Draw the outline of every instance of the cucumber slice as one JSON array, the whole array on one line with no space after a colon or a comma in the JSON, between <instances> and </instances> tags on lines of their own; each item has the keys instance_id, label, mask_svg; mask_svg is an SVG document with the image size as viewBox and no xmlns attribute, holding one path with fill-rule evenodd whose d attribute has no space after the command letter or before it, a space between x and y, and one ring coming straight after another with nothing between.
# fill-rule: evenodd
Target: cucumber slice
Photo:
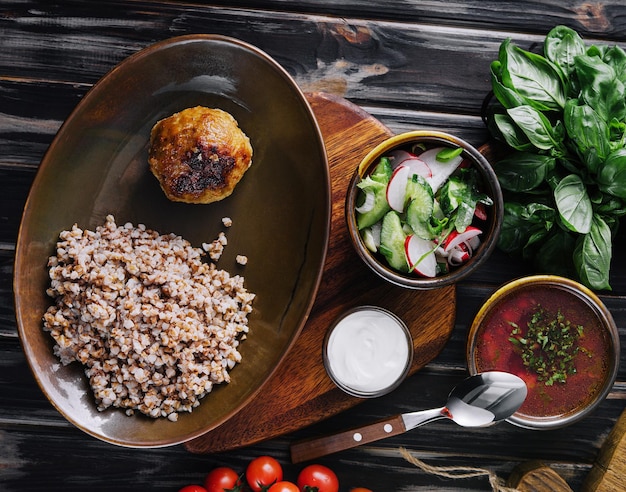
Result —
<instances>
[{"instance_id":1,"label":"cucumber slice","mask_svg":"<svg viewBox=\"0 0 626 492\"><path fill-rule=\"evenodd\" d=\"M433 239L434 235L431 227L429 223L434 211L434 200L430 186L426 183L424 179L414 175L414 179L410 183L412 200L406 210L406 221L416 235L423 239Z\"/></svg>"},{"instance_id":2,"label":"cucumber slice","mask_svg":"<svg viewBox=\"0 0 626 492\"><path fill-rule=\"evenodd\" d=\"M387 185L393 172L390 160L386 157L382 157L372 173L368 176L364 177L357 186L362 190L369 189L374 195L374 204L372 209L366 212L361 213L357 212L356 217L358 230L362 230L371 226L381 220L385 214L391 209L387 201L386 192ZM361 204L364 200L364 196L359 196L357 202Z\"/></svg>"},{"instance_id":3,"label":"cucumber slice","mask_svg":"<svg viewBox=\"0 0 626 492\"><path fill-rule=\"evenodd\" d=\"M450 215L455 210L456 210L462 200L462 197L468 193L468 185L459 179L451 178L443 185L439 198L441 208L445 215Z\"/></svg>"},{"instance_id":4,"label":"cucumber slice","mask_svg":"<svg viewBox=\"0 0 626 492\"><path fill-rule=\"evenodd\" d=\"M388 263L392 268L401 272L408 272L408 264L405 251L405 241L406 237L399 214L394 211L390 211L384 217L382 223L380 252L386 259Z\"/></svg>"},{"instance_id":5,"label":"cucumber slice","mask_svg":"<svg viewBox=\"0 0 626 492\"><path fill-rule=\"evenodd\" d=\"M409 182L407 186L407 198L409 201L417 198L429 196L432 202L434 194L432 189L426 178L418 174L412 174Z\"/></svg>"},{"instance_id":6,"label":"cucumber slice","mask_svg":"<svg viewBox=\"0 0 626 492\"><path fill-rule=\"evenodd\" d=\"M361 230L371 226L382 219L383 217L390 209L386 196L386 182L381 182L373 180L372 178L368 176L363 179L358 185L361 190L367 189L374 194L374 202L373 206L369 211L361 213L359 212L356 213L356 218L358 229ZM358 198L357 204L361 203L366 199L363 195Z\"/></svg>"},{"instance_id":7,"label":"cucumber slice","mask_svg":"<svg viewBox=\"0 0 626 492\"><path fill-rule=\"evenodd\" d=\"M373 180L387 184L393 172L392 166L390 160L386 157L382 157L374 170L370 175Z\"/></svg>"}]
</instances>

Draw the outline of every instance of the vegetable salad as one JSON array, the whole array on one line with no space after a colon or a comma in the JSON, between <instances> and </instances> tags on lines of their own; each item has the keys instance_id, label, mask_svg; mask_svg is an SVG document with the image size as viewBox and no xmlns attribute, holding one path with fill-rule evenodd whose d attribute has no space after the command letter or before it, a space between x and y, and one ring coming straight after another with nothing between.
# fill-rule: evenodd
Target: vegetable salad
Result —
<instances>
[{"instance_id":1,"label":"vegetable salad","mask_svg":"<svg viewBox=\"0 0 626 492\"><path fill-rule=\"evenodd\" d=\"M415 145L411 148L392 150L379 159L373 171L358 183L360 191L357 199L356 220L363 241L369 250L382 256L391 268L401 273L412 273L426 277L433 277L449 272L450 268L461 265L469 259L480 243L481 229L473 225L474 220L486 220L486 207L493 204L492 198L480 191L480 174L464 157L462 148L442 147L427 148L421 145Z\"/></svg>"}]
</instances>

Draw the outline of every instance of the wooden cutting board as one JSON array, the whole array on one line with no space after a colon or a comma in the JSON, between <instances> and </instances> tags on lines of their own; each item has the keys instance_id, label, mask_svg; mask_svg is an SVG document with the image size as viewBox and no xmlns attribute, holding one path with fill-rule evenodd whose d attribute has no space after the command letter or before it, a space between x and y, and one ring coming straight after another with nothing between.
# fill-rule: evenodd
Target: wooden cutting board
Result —
<instances>
[{"instance_id":1,"label":"wooden cutting board","mask_svg":"<svg viewBox=\"0 0 626 492\"><path fill-rule=\"evenodd\" d=\"M331 227L329 245L320 287L309 317L300 335L280 365L258 395L232 418L217 428L185 444L186 449L195 453L209 453L229 450L248 445L308 426L356 405L363 400L348 395L336 388L325 372L322 359L322 343L328 327L341 313L354 306L368 304L387 308L402 318L413 334L414 358L409 374L414 373L438 355L448 340L454 326L456 306L456 294L454 285L431 291L415 291L389 285L370 272L358 257L350 242L344 218L344 201L348 183L359 163L369 150L392 134L388 128L358 107L341 98L321 93L306 95L321 128L328 155L332 197Z\"/></svg>"}]
</instances>

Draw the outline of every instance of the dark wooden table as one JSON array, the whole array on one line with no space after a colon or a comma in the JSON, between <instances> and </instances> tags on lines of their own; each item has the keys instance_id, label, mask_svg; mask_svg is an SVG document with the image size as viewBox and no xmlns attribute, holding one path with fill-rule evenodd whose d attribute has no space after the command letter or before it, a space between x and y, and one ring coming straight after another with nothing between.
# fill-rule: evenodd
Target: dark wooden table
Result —
<instances>
[{"instance_id":1,"label":"dark wooden table","mask_svg":"<svg viewBox=\"0 0 626 492\"><path fill-rule=\"evenodd\" d=\"M211 468L225 464L241 471L253 457L269 453L281 461L288 478L294 479L301 466L289 464L288 445L294 440L367 422L407 410L441 406L450 388L466 375L464 350L467 328L483 300L501 283L531 271L497 252L482 269L457 287L457 316L453 334L441 354L389 396L363 403L322 423L249 447L211 455L189 453L182 445L152 450L115 447L82 433L52 408L33 379L19 343L12 297L13 258L22 209L39 164L58 128L89 88L124 58L157 41L188 33L216 33L236 37L260 47L283 65L304 91L327 91L357 104L396 132L420 128L434 128L451 132L479 146L489 138L479 114L482 102L490 87L489 64L496 56L499 44L506 37L527 48L542 40L551 27L562 22L576 29L588 40L626 45L626 4L621 0L599 2L510 0L506 1L307 0L218 0L208 6L199 1L67 1L3 0L0 4L0 490L152 490L175 491L187 483L199 483ZM397 449L404 446L430 465L483 466L506 478L519 463L540 459L564 477L575 491L579 488L612 426L624 409L626 368L623 363L613 390L594 414L567 429L534 433L505 424L483 429L464 429L448 421L440 421L407 434L321 459L338 473L343 490L362 485L377 491L460 490L491 490L486 479L451 480L434 477L404 461ZM616 320L626 347L626 264L618 257L613 264L612 293L602 296Z\"/></svg>"}]
</instances>

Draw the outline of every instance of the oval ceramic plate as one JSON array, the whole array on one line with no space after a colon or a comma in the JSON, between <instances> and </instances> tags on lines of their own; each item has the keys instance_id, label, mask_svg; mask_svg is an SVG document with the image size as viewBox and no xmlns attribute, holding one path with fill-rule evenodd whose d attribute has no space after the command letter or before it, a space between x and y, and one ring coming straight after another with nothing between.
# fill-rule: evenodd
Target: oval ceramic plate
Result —
<instances>
[{"instance_id":1,"label":"oval ceramic plate","mask_svg":"<svg viewBox=\"0 0 626 492\"><path fill-rule=\"evenodd\" d=\"M330 216L330 187L327 158L319 128L307 101L287 72L261 50L237 40L213 35L192 35L159 42L122 62L90 90L60 129L41 164L25 207L17 245L14 286L19 333L28 362L42 390L60 413L85 432L111 443L135 447L154 447L182 443L217 427L244 406L263 386L292 344L307 319L319 285L328 243ZM218 386L190 413L181 413L177 422L137 415L129 418L120 408L98 412L81 366L76 363L63 367L53 354L51 337L42 330L42 315L51 303L45 292L49 282L46 264L61 231L75 224L92 230L104 222L107 214L113 214L118 224L139 222L161 233L178 233L198 248L224 230L229 241L217 267L245 277L245 287L257 295L249 319L250 333L241 346L242 363L231 371L232 383ZM210 205L193 205L169 202L147 166L148 134L157 120L196 104L230 111L250 138L254 151L253 164L230 197ZM236 264L235 257L241 253L249 258L245 268ZM224 216L232 218L233 226L225 230L221 221Z\"/></svg>"}]
</instances>

